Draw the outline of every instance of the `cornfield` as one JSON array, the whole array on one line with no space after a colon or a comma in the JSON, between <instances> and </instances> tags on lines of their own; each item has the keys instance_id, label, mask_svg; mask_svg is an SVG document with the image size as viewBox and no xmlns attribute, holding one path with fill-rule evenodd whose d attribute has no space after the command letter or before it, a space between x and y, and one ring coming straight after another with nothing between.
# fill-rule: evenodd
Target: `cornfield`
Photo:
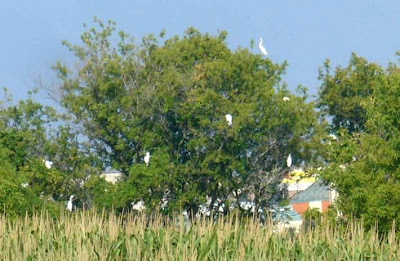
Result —
<instances>
[{"instance_id":1,"label":"cornfield","mask_svg":"<svg viewBox=\"0 0 400 261\"><path fill-rule=\"evenodd\" d=\"M171 220L156 214L151 216L130 214L120 216L92 211L84 211L72 213L63 213L56 219L49 217L45 212L25 217L10 219L5 215L0 216L0 260L7 260L400 260L399 243L394 230L384 236L373 230L365 232L361 223L351 222L345 226L332 226L327 224L306 231L302 230L298 233L288 230L276 231L271 224L261 224L250 219L245 222L239 222L238 216L233 215L214 221L203 219L194 221L189 226L181 216Z\"/></svg>"}]
</instances>

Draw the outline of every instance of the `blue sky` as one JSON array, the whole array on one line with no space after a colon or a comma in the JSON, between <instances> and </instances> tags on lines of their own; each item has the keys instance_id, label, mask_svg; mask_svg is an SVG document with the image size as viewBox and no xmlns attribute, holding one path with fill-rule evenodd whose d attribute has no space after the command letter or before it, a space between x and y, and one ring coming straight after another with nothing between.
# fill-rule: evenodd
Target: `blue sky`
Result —
<instances>
[{"instance_id":1,"label":"blue sky","mask_svg":"<svg viewBox=\"0 0 400 261\"><path fill-rule=\"evenodd\" d=\"M301 1L277 0L229 0L158 0L112 0L74 0L66 1L44 0L16 0L3 2L0 11L0 87L8 87L16 99L25 98L28 90L35 86L35 81L41 78L50 85L53 80L50 66L58 59L73 63L73 57L61 44L61 40L68 40L74 43L79 43L84 23L91 24L92 18L96 16L105 21L110 19L117 22L117 29L123 30L137 37L150 33L159 33L164 27L167 31L167 37L183 33L187 27L193 26L204 32L216 33L220 28L229 31L228 43L233 50L239 46L249 47L250 40L263 37L270 58L275 62L289 61L289 65L285 79L292 91L301 83L309 88L312 94L316 94L319 83L317 79L318 69L328 57L334 65L345 65L353 51L371 61L386 66L388 62L398 61L394 53L400 50L400 1L370 0L307 0ZM259 53L257 43L252 51Z\"/></svg>"}]
</instances>

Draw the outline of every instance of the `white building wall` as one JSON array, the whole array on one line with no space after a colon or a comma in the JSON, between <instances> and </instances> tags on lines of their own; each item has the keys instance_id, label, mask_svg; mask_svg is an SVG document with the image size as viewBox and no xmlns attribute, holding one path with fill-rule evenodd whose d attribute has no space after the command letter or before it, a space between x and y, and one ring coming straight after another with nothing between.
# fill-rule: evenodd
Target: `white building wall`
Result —
<instances>
[{"instance_id":1,"label":"white building wall","mask_svg":"<svg viewBox=\"0 0 400 261\"><path fill-rule=\"evenodd\" d=\"M322 212L322 201L313 201L309 202L309 208L315 208L319 209L320 212Z\"/></svg>"}]
</instances>

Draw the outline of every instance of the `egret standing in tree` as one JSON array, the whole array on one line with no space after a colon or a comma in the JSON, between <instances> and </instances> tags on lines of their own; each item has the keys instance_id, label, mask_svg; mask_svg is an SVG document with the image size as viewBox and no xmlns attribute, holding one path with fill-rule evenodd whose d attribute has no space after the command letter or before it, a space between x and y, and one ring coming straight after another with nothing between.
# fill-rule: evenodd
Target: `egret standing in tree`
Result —
<instances>
[{"instance_id":1,"label":"egret standing in tree","mask_svg":"<svg viewBox=\"0 0 400 261\"><path fill-rule=\"evenodd\" d=\"M268 53L265 48L262 44L263 42L262 38L260 38L259 47L260 51L264 54L263 55L267 56L268 54Z\"/></svg>"},{"instance_id":2,"label":"egret standing in tree","mask_svg":"<svg viewBox=\"0 0 400 261\"><path fill-rule=\"evenodd\" d=\"M290 101L290 98L285 96L284 98L283 96L283 101Z\"/></svg>"},{"instance_id":3,"label":"egret standing in tree","mask_svg":"<svg viewBox=\"0 0 400 261\"><path fill-rule=\"evenodd\" d=\"M67 204L67 210L71 212L72 212L73 208L73 201L75 196L73 195L71 195L69 200Z\"/></svg>"},{"instance_id":4,"label":"egret standing in tree","mask_svg":"<svg viewBox=\"0 0 400 261\"><path fill-rule=\"evenodd\" d=\"M290 153L287 159L287 167L290 168L292 164L292 158Z\"/></svg>"},{"instance_id":5,"label":"egret standing in tree","mask_svg":"<svg viewBox=\"0 0 400 261\"><path fill-rule=\"evenodd\" d=\"M232 126L233 122L233 120L232 115L228 114L225 115L226 121L227 121L229 126Z\"/></svg>"},{"instance_id":6,"label":"egret standing in tree","mask_svg":"<svg viewBox=\"0 0 400 261\"><path fill-rule=\"evenodd\" d=\"M49 160L44 161L43 159L43 161L45 164L46 168L50 169L52 167L53 163L52 161L47 161Z\"/></svg>"},{"instance_id":7,"label":"egret standing in tree","mask_svg":"<svg viewBox=\"0 0 400 261\"><path fill-rule=\"evenodd\" d=\"M131 203L133 211L134 210L136 210L140 212L144 210L145 208L146 210L145 204L144 206L144 201L142 200L138 201L140 202L135 203L133 202Z\"/></svg>"},{"instance_id":8,"label":"egret standing in tree","mask_svg":"<svg viewBox=\"0 0 400 261\"><path fill-rule=\"evenodd\" d=\"M150 153L148 152L146 152L146 154L144 158L144 162L146 163L146 166L149 166L150 158Z\"/></svg>"}]
</instances>

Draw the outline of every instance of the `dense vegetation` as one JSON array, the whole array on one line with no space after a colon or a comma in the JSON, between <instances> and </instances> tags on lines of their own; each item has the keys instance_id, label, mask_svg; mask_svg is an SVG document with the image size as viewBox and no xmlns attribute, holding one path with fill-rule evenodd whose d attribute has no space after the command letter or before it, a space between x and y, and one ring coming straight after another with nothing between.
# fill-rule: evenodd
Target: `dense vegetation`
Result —
<instances>
[{"instance_id":1,"label":"dense vegetation","mask_svg":"<svg viewBox=\"0 0 400 261\"><path fill-rule=\"evenodd\" d=\"M347 226L333 227L326 224L312 230L304 230L297 234L287 230L277 231L270 225L261 226L259 222L239 222L236 215L229 215L215 223L199 220L186 227L182 217L168 220L156 215L150 220L144 216L120 216L100 214L93 212L82 212L75 215L62 215L56 220L50 219L46 214L34 215L30 218L21 217L12 222L4 216L0 216L0 259L5 260L165 260L400 260L400 244L393 230L383 237L376 230L364 231L361 223L351 222Z\"/></svg>"},{"instance_id":2,"label":"dense vegetation","mask_svg":"<svg viewBox=\"0 0 400 261\"><path fill-rule=\"evenodd\" d=\"M296 93L290 92L283 80L286 64L278 64L246 48L230 49L226 43L227 33L223 31L216 36L204 34L190 27L182 37L175 36L165 40L165 31L158 36L148 35L139 42L125 32L116 32L113 22L105 24L95 19L96 26L83 33L81 45L64 42L77 59L77 66L72 67L57 61L54 67L60 85L42 87L38 94L45 92L61 106L54 108L35 101L36 92L32 92L28 99L15 103L7 94L0 104L0 205L7 215L14 217L44 209L56 218L72 193L78 197L76 204L120 213L131 208L131 203L143 200L149 211L159 208L162 200L169 202L161 213L170 215L181 208L195 214L201 204L212 210L215 205L224 206L225 215L230 207L237 207L242 215L247 213L238 203L241 198L253 193L256 207L266 210L281 199L277 186L287 170L286 157L291 153L294 165L309 169L311 173L316 171L337 189L339 196L336 207L347 218L363 219L366 228L373 229L376 221L380 230L389 231L400 214L400 123L400 73L397 63L384 68L353 54L347 67L338 67L332 71L328 60L321 69L319 97L315 102L309 100L306 88L299 87ZM114 186L99 178L100 173L110 167L121 171L125 178ZM147 151L151 153L149 167L142 161ZM225 120L226 113L234 116L231 127ZM53 168L46 168L44 161L53 161Z\"/></svg>"}]
</instances>

